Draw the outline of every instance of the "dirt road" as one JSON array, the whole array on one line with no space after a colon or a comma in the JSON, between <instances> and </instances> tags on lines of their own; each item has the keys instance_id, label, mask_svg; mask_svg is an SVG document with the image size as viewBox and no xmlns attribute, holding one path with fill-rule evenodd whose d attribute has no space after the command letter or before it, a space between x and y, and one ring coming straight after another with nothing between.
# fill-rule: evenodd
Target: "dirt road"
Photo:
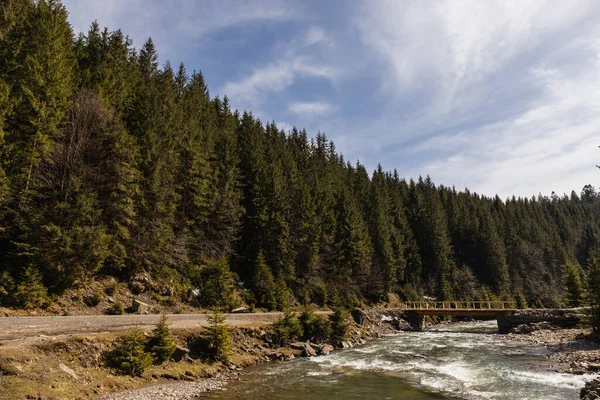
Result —
<instances>
[{"instance_id":1,"label":"dirt road","mask_svg":"<svg viewBox=\"0 0 600 400\"><path fill-rule=\"evenodd\" d=\"M160 315L154 314L150 315L125 315L113 316L105 315L71 316L19 317L8 317L0 318L0 343L16 340L71 334L112 332L113 331L124 331L128 329L138 327L145 330L153 328L159 320ZM281 317L282 313L278 312L269 312L267 313L251 313L229 314L226 320L226 324L233 326L268 325ZM206 326L208 314L170 314L168 317L171 328L182 329Z\"/></svg>"}]
</instances>

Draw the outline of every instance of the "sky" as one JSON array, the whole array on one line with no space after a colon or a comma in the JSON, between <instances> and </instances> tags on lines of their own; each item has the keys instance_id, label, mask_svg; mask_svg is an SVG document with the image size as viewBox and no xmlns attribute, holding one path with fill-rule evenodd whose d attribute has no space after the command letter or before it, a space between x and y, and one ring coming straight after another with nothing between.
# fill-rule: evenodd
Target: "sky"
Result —
<instances>
[{"instance_id":1,"label":"sky","mask_svg":"<svg viewBox=\"0 0 600 400\"><path fill-rule=\"evenodd\" d=\"M64 0L75 32L86 32L93 20L110 30L122 29L139 49L149 36L155 41L161 64L169 60L174 67L183 61L188 71L201 70L213 96L229 96L232 107L250 111L264 122L275 121L281 129L305 128L310 136L323 131L349 162L359 161L372 171L380 163L385 170L394 170L407 179L430 175L435 183L501 198L580 192L584 184L600 185L600 124L600 2L592 0L548 1L440 0L436 1L332 0L324 1L268 0Z\"/></svg>"}]
</instances>

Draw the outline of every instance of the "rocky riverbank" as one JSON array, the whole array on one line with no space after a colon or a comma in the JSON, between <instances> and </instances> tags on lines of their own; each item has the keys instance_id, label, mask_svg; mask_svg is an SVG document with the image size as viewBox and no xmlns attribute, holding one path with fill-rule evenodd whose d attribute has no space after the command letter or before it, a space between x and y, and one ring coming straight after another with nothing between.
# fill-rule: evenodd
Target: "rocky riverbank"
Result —
<instances>
[{"instance_id":1,"label":"rocky riverbank","mask_svg":"<svg viewBox=\"0 0 600 400\"><path fill-rule=\"evenodd\" d=\"M560 329L548 324L532 324L525 326L520 326L515 333L511 333L506 336L514 340L523 341L546 347L553 352L549 355L550 367L558 371L576 374L593 373L600 373L600 336L592 333L590 329ZM586 400L600 399L600 379L596 378L585 386L581 391L580 398Z\"/></svg>"},{"instance_id":2,"label":"rocky riverbank","mask_svg":"<svg viewBox=\"0 0 600 400\"><path fill-rule=\"evenodd\" d=\"M223 366L207 377L191 381L175 377L179 382L159 382L137 389L103 395L102 400L134 400L175 399L179 400L196 398L206 392L223 389L228 383L238 380L238 376L243 369L249 366L264 362L283 361L288 361L298 357L312 357L328 354L332 351L349 348L365 344L369 341L388 333L397 332L399 320L392 318L382 318L377 314L369 314L361 325L349 320L348 338L335 347L328 343L295 342L286 347L278 347L270 326L251 328L241 328L233 330L233 340L236 355L233 362ZM195 362L190 357L187 362Z\"/></svg>"}]
</instances>

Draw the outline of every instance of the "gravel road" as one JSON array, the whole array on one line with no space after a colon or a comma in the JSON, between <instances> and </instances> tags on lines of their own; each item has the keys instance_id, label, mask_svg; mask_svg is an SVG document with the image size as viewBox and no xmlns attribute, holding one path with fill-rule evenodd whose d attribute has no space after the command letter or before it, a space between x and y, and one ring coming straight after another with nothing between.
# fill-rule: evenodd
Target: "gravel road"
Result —
<instances>
[{"instance_id":1,"label":"gravel road","mask_svg":"<svg viewBox=\"0 0 600 400\"><path fill-rule=\"evenodd\" d=\"M39 337L86 333L98 333L116 331L122 331L137 327L144 330L153 328L159 320L160 315L152 314L150 315L120 315L116 316L102 315L76 316L13 317L0 318L0 343L15 340L27 339ZM283 313L277 312L269 312L267 313L244 313L227 315L226 324L233 327L270 324L280 318ZM207 317L211 314L169 314L168 317L171 328L187 329L207 326Z\"/></svg>"}]
</instances>

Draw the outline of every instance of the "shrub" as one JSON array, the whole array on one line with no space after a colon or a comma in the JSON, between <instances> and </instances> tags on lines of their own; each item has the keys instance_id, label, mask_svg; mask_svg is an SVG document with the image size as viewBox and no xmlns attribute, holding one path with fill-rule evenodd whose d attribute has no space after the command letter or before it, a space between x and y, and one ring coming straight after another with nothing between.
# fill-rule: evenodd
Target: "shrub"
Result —
<instances>
[{"instance_id":1,"label":"shrub","mask_svg":"<svg viewBox=\"0 0 600 400\"><path fill-rule=\"evenodd\" d=\"M12 295L15 290L15 282L11 275L6 271L5 271L0 274L0 304L5 305L9 305L12 301Z\"/></svg>"},{"instance_id":2,"label":"shrub","mask_svg":"<svg viewBox=\"0 0 600 400\"><path fill-rule=\"evenodd\" d=\"M117 292L118 286L117 282L113 281L112 280L105 288L105 293L110 296L114 295Z\"/></svg>"},{"instance_id":3,"label":"shrub","mask_svg":"<svg viewBox=\"0 0 600 400\"><path fill-rule=\"evenodd\" d=\"M98 290L96 290L92 296L88 297L87 297L85 301L88 306L93 307L97 306L103 299L102 293Z\"/></svg>"},{"instance_id":4,"label":"shrub","mask_svg":"<svg viewBox=\"0 0 600 400\"><path fill-rule=\"evenodd\" d=\"M219 309L214 309L212 314L208 318L209 325L206 329L206 338L208 342L208 351L217 359L223 361L228 361L231 353L231 347L232 347L230 331L228 326L224 324L226 317L221 313Z\"/></svg>"},{"instance_id":5,"label":"shrub","mask_svg":"<svg viewBox=\"0 0 600 400\"><path fill-rule=\"evenodd\" d=\"M42 282L42 277L38 270L34 267L30 265L21 276L21 280L17 285L15 293L16 304L25 309L31 309L39 307L47 300L48 293L46 288Z\"/></svg>"},{"instance_id":6,"label":"shrub","mask_svg":"<svg viewBox=\"0 0 600 400\"><path fill-rule=\"evenodd\" d=\"M165 314L162 314L159 322L153 331L153 335L149 343L150 352L153 356L156 363L160 364L167 360L172 355L176 348L176 341L169 328L167 318Z\"/></svg>"},{"instance_id":7,"label":"shrub","mask_svg":"<svg viewBox=\"0 0 600 400\"><path fill-rule=\"evenodd\" d=\"M107 364L116 370L120 373L135 376L141 376L146 368L152 363L152 356L144 350L147 344L147 339L142 331L138 329L133 329L124 335L119 337L116 341L116 347L107 357Z\"/></svg>"},{"instance_id":8,"label":"shrub","mask_svg":"<svg viewBox=\"0 0 600 400\"><path fill-rule=\"evenodd\" d=\"M317 343L329 340L331 333L331 327L328 320L324 317L316 315L312 309L306 308L302 313L299 318L300 323L303 331L303 338Z\"/></svg>"},{"instance_id":9,"label":"shrub","mask_svg":"<svg viewBox=\"0 0 600 400\"><path fill-rule=\"evenodd\" d=\"M218 307L227 310L231 310L240 305L236 292L236 284L237 276L231 272L228 259L225 255L218 259L210 262L206 265L200 268L193 274L192 281L198 289L196 299L199 305L205 307Z\"/></svg>"},{"instance_id":10,"label":"shrub","mask_svg":"<svg viewBox=\"0 0 600 400\"><path fill-rule=\"evenodd\" d=\"M115 301L107 310L107 314L112 315L121 315L125 314L125 310L123 304L119 301Z\"/></svg>"},{"instance_id":11,"label":"shrub","mask_svg":"<svg viewBox=\"0 0 600 400\"><path fill-rule=\"evenodd\" d=\"M275 332L277 339L281 345L286 345L290 342L298 339L303 336L303 331L302 326L299 321L295 314L288 311L286 311L281 319L277 321L273 324Z\"/></svg>"},{"instance_id":12,"label":"shrub","mask_svg":"<svg viewBox=\"0 0 600 400\"><path fill-rule=\"evenodd\" d=\"M330 337L331 341L338 345L345 340L348 330L348 326L342 309L337 308L334 313L329 316L331 331Z\"/></svg>"}]
</instances>

